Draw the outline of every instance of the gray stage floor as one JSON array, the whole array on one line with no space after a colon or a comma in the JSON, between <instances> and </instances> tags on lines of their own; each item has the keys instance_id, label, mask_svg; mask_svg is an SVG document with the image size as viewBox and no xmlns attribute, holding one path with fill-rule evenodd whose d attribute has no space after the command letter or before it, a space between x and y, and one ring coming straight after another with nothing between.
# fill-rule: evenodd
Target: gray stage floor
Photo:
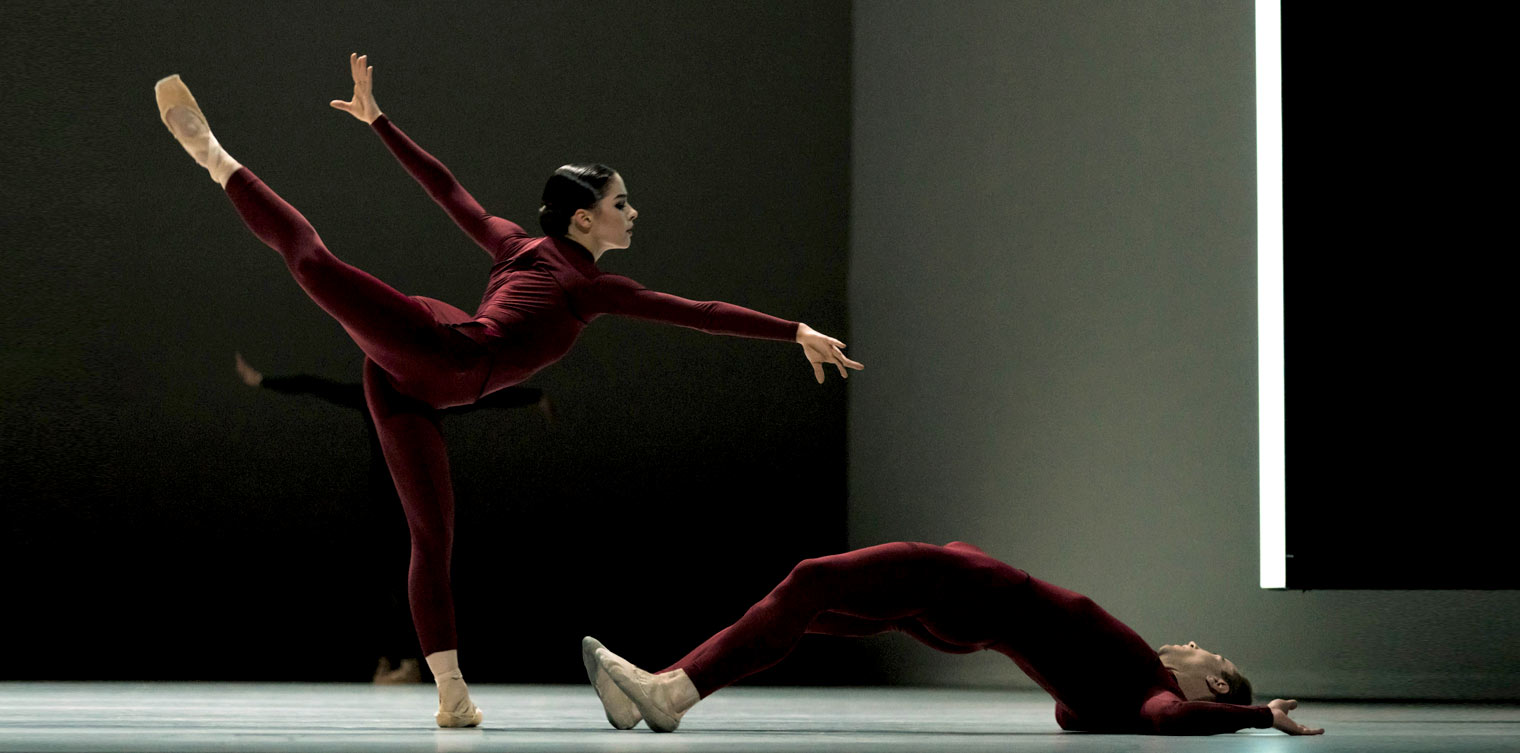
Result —
<instances>
[{"instance_id":1,"label":"gray stage floor","mask_svg":"<svg viewBox=\"0 0 1520 753\"><path fill-rule=\"evenodd\" d=\"M1054 723L1049 698L1037 692L918 689L732 688L703 702L687 716L679 732L657 735L642 727L620 732L607 725L592 691L584 686L472 686L474 696L487 715L483 729L443 731L432 727L433 686L381 687L336 684L56 683L0 683L0 751L318 751L434 751L441 753L480 751L726 751L789 751L819 753L838 751L1219 751L1467 751L1491 753L1520 750L1520 706L1307 703L1296 713L1307 725L1327 727L1326 736L1294 739L1268 729L1204 738L1081 735L1061 732Z\"/></svg>"}]
</instances>

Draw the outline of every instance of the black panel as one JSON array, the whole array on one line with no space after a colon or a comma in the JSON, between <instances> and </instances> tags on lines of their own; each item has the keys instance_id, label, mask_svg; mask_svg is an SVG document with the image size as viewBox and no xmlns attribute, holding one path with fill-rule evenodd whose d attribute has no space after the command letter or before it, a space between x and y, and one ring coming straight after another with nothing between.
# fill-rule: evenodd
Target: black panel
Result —
<instances>
[{"instance_id":1,"label":"black panel","mask_svg":"<svg viewBox=\"0 0 1520 753\"><path fill-rule=\"evenodd\" d=\"M1324 13L1312 5L1293 5L1283 11L1288 585L1292 588L1520 588L1520 568L1512 564L1513 528L1509 522L1514 383L1507 361L1515 341L1508 301L1509 210L1500 211L1497 192L1512 192L1507 138L1495 132L1494 96L1509 84L1490 72L1469 32L1484 20L1422 7L1419 18Z\"/></svg>"}]
</instances>

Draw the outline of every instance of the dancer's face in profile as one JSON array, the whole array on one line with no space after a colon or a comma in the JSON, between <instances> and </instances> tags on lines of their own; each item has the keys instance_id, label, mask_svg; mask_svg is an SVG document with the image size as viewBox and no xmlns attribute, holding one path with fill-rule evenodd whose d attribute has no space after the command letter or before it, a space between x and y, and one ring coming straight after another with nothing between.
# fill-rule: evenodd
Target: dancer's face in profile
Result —
<instances>
[{"instance_id":1,"label":"dancer's face in profile","mask_svg":"<svg viewBox=\"0 0 1520 753\"><path fill-rule=\"evenodd\" d=\"M1177 673L1180 683L1186 677L1202 680L1213 692L1220 692L1216 686L1226 674L1234 676L1238 671L1234 664L1220 655L1201 648L1194 641L1179 645L1164 645L1159 648L1158 655L1163 666Z\"/></svg>"},{"instance_id":2,"label":"dancer's face in profile","mask_svg":"<svg viewBox=\"0 0 1520 753\"><path fill-rule=\"evenodd\" d=\"M588 211L590 222L589 233L592 242L603 250L628 248L631 243L634 222L639 214L628 201L628 193L625 183L619 174L614 174L608 181L603 197Z\"/></svg>"}]
</instances>

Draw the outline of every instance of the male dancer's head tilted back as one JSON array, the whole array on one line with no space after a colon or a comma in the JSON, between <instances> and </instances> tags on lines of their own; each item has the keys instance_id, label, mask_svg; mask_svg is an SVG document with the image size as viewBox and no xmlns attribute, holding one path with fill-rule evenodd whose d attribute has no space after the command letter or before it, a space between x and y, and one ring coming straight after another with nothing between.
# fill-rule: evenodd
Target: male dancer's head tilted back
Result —
<instances>
[{"instance_id":1,"label":"male dancer's head tilted back","mask_svg":"<svg viewBox=\"0 0 1520 753\"><path fill-rule=\"evenodd\" d=\"M898 630L938 650L961 654L990 648L1006 655L1056 700L1056 721L1063 729L1096 732L1185 735L1272 727L1289 734L1321 734L1288 718L1297 701L1277 699L1264 706L1250 706L1251 687L1232 662L1190 643L1151 649L1137 634L1086 597L1035 578L959 541L945 546L898 542L800 562L791 574L733 624L660 673L644 672L588 637L583 642L583 663L613 725L626 730L642 719L655 731L673 731L698 700L744 677L780 662L805 633L860 637Z\"/></svg>"},{"instance_id":2,"label":"male dancer's head tilted back","mask_svg":"<svg viewBox=\"0 0 1520 753\"><path fill-rule=\"evenodd\" d=\"M1158 650L1158 657L1164 667L1172 672L1188 700L1213 700L1217 702L1249 706L1253 700L1251 683L1231 661L1216 653L1207 652L1192 641L1181 645L1163 645Z\"/></svg>"}]
</instances>

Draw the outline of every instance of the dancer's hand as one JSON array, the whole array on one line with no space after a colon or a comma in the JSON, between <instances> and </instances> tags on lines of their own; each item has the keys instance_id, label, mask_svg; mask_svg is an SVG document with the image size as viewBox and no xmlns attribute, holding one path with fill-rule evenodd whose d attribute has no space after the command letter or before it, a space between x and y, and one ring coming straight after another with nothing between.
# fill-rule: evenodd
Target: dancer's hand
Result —
<instances>
[{"instance_id":1,"label":"dancer's hand","mask_svg":"<svg viewBox=\"0 0 1520 753\"><path fill-rule=\"evenodd\" d=\"M330 105L335 108L347 112L366 124L370 124L382 114L372 94L373 66L367 65L367 55L359 55L351 52L350 61L351 72L354 82L353 97L351 101L331 100Z\"/></svg>"},{"instance_id":2,"label":"dancer's hand","mask_svg":"<svg viewBox=\"0 0 1520 753\"><path fill-rule=\"evenodd\" d=\"M863 364L854 361L843 355L840 349L846 347L845 343L816 331L805 324L799 324L795 341L804 347L805 356L811 365L818 383L824 383L824 363L832 363L837 367L841 376L847 378L846 367L857 370L864 369Z\"/></svg>"},{"instance_id":3,"label":"dancer's hand","mask_svg":"<svg viewBox=\"0 0 1520 753\"><path fill-rule=\"evenodd\" d=\"M1325 733L1323 728L1312 728L1306 727L1289 718L1288 712L1296 708L1299 703L1295 700L1273 699L1268 705L1272 712L1273 718L1273 728L1290 735L1316 735Z\"/></svg>"},{"instance_id":4,"label":"dancer's hand","mask_svg":"<svg viewBox=\"0 0 1520 753\"><path fill-rule=\"evenodd\" d=\"M263 377L262 373L255 369L245 361L239 352L235 352L235 367L242 381L248 386L253 387L257 387L261 385Z\"/></svg>"}]
</instances>

